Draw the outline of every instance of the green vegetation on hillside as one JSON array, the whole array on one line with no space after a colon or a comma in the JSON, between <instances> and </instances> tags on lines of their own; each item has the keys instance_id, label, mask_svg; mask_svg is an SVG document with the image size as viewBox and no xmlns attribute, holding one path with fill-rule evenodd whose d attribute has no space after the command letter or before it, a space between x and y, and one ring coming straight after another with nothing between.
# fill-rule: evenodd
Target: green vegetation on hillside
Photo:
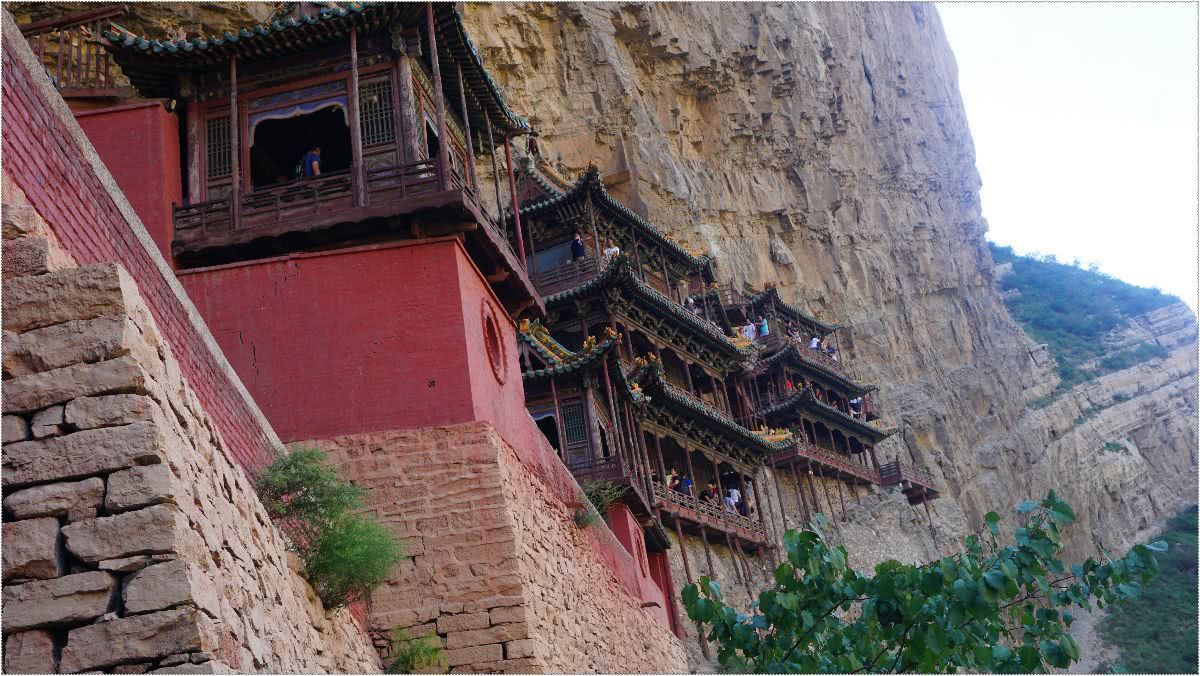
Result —
<instances>
[{"instance_id":1,"label":"green vegetation on hillside","mask_svg":"<svg viewBox=\"0 0 1200 676\"><path fill-rule=\"evenodd\" d=\"M1159 562L1159 576L1143 586L1141 595L1119 606L1112 606L1098 628L1106 643L1118 648L1120 653L1117 665L1110 665L1111 669L1139 673L1198 673L1197 646L1197 508L1194 506L1181 512L1172 519L1162 537L1169 545L1167 551L1155 554Z\"/></svg>"},{"instance_id":2,"label":"green vegetation on hillside","mask_svg":"<svg viewBox=\"0 0 1200 676\"><path fill-rule=\"evenodd\" d=\"M1133 286L1098 271L1094 266L1083 268L1076 264L1060 264L1053 256L1037 257L1016 255L1012 248L989 243L993 259L997 264L1012 263L1012 270L999 281L1000 288L1005 291L1014 289L1020 292L1006 301L1012 315L1035 340L1046 344L1056 360L1061 381L1058 394L1084 381L1152 359L1166 357L1166 350L1159 345L1148 343L1110 354L1106 353L1102 338L1131 318L1179 301L1176 297L1157 290ZM1099 360L1097 368L1084 369L1080 366L1092 359Z\"/></svg>"}]
</instances>

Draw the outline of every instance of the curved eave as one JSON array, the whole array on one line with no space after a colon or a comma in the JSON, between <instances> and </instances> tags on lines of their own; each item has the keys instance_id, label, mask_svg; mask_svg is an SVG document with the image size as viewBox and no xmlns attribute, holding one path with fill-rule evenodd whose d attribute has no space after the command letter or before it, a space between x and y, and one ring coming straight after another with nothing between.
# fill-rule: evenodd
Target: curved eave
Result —
<instances>
[{"instance_id":1,"label":"curved eave","mask_svg":"<svg viewBox=\"0 0 1200 676\"><path fill-rule=\"evenodd\" d=\"M894 434L898 430L892 429L883 429L856 419L837 409L815 399L809 392L805 391L799 399L799 406L806 411L819 415L828 423L861 436L873 445Z\"/></svg>"},{"instance_id":2,"label":"curved eave","mask_svg":"<svg viewBox=\"0 0 1200 676\"><path fill-rule=\"evenodd\" d=\"M667 237L656 227L642 218L609 195L602 181L597 167L593 165L566 191L554 187L547 191L553 196L522 206L520 210L521 217L534 216L555 210L565 204L580 201L591 195L595 206L609 218L627 227L636 229L670 254L677 261L693 271L704 271L710 269L712 255L695 256Z\"/></svg>"},{"instance_id":3,"label":"curved eave","mask_svg":"<svg viewBox=\"0 0 1200 676\"><path fill-rule=\"evenodd\" d=\"M806 349L793 344L762 361L756 370L767 370L785 360L790 360L798 368L811 370L825 378L835 382L854 395L861 396L877 390L877 385L860 384L851 380L843 374L818 362L805 359L801 350Z\"/></svg>"},{"instance_id":4,"label":"curved eave","mask_svg":"<svg viewBox=\"0 0 1200 676\"><path fill-rule=\"evenodd\" d=\"M766 302L773 302L795 321L817 328L822 338L842 327L840 324L823 322L798 308L785 302L780 297L776 288L771 287L764 290L749 300L749 305L757 310L761 308Z\"/></svg>"},{"instance_id":5,"label":"curved eave","mask_svg":"<svg viewBox=\"0 0 1200 676\"><path fill-rule=\"evenodd\" d=\"M769 456L792 448L795 442L791 440L772 442L766 440L744 427L722 412L694 399L665 380L662 374L660 365L656 362L639 373L639 380L649 386L649 391L661 397L653 401L668 401L673 408L693 414L705 422L706 426L719 432L729 440L733 446L756 452L759 455L747 455L740 461L751 463Z\"/></svg>"},{"instance_id":6,"label":"curved eave","mask_svg":"<svg viewBox=\"0 0 1200 676\"><path fill-rule=\"evenodd\" d=\"M612 336L599 343L589 350L583 353L576 353L571 359L563 361L551 367L540 369L525 371L522 374L523 379L527 382L574 373L587 368L599 362L601 358L619 342L619 336Z\"/></svg>"},{"instance_id":7,"label":"curved eave","mask_svg":"<svg viewBox=\"0 0 1200 676\"><path fill-rule=\"evenodd\" d=\"M741 359L746 359L751 355L751 351L741 349L731 342L718 328L706 321L697 317L687 310L640 280L633 274L627 254L623 254L612 261L606 269L583 284L545 297L544 301L547 308L600 291L620 284L629 292L638 296L679 321L693 328L697 333L706 337L712 345L732 356Z\"/></svg>"}]
</instances>

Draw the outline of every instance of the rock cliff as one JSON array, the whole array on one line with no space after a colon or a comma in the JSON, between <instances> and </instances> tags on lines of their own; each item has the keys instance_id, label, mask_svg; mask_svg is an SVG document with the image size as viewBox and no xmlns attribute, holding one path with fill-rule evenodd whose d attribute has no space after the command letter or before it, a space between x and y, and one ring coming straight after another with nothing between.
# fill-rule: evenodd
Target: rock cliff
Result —
<instances>
[{"instance_id":1,"label":"rock cliff","mask_svg":"<svg viewBox=\"0 0 1200 676\"><path fill-rule=\"evenodd\" d=\"M514 108L528 116L538 131L541 154L569 176L598 163L614 195L674 235L716 252L721 278L739 283L775 283L787 298L818 316L845 324L840 346L859 380L880 384L885 419L903 432L880 447L880 454L928 466L945 485L944 498L931 503L934 529L888 494L854 504L839 533L863 565L887 555L919 559L954 546L953 538L981 525L982 514L1057 487L1082 515L1069 553L1091 553L1094 538L1114 549L1126 546L1196 495L1196 320L1181 304L1137 318L1110 340L1131 345L1154 339L1171 354L1077 387L1043 409L1028 406L1058 385L1051 357L1013 322L994 283L998 275L986 246L973 147L958 89L956 67L936 12L931 6L891 4L525 3L462 5L472 36ZM148 3L124 21L132 30L153 34L217 32L265 17L269 3ZM79 4L14 3L19 20L75 11Z\"/></svg>"},{"instance_id":2,"label":"rock cliff","mask_svg":"<svg viewBox=\"0 0 1200 676\"><path fill-rule=\"evenodd\" d=\"M466 4L467 26L509 99L539 130L539 152L568 176L597 162L614 195L679 238L701 243L717 253L720 277L739 283L775 283L788 297L818 316L848 325L841 346L859 379L880 384L885 418L903 429L880 453L928 466L945 484L944 498L931 504L937 529L903 526L895 534L875 515L886 502L863 501L841 530L844 538L865 563L885 554L879 543L908 558L954 545L949 536L980 527L982 515L1056 488L1076 506L1083 522L1073 532L1070 555L1092 553L1092 530L1106 547L1125 547L1196 494L1196 320L1181 304L1136 319L1114 342L1155 340L1172 350L1169 356L1079 386L1043 409L1027 406L1057 386L1052 359L1011 318L997 289L980 209L973 147L958 89L956 67L936 11L928 5L872 5L679 3L563 4Z\"/></svg>"}]
</instances>

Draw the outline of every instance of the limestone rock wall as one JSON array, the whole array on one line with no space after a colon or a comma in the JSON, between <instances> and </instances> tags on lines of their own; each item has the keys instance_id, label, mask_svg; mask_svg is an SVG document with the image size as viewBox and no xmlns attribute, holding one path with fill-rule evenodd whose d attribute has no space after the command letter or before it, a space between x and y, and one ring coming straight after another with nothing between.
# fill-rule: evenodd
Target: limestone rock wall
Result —
<instances>
[{"instance_id":1,"label":"limestone rock wall","mask_svg":"<svg viewBox=\"0 0 1200 676\"><path fill-rule=\"evenodd\" d=\"M900 558L942 550L965 532L982 527L982 516L1056 487L1088 518L1070 533L1072 556L1092 551L1091 527L1111 546L1129 541L1195 496L1196 353L1194 316L1181 307L1137 320L1139 335L1176 336L1174 355L1079 388L1049 410L1031 411L1026 404L1056 387L1048 355L1012 321L996 288L980 207L973 147L957 85L957 71L936 11L925 4L719 3L466 4L467 27L514 108L531 117L543 156L569 177L596 161L615 196L680 239L704 244L717 255L719 276L737 283L776 283L786 298L816 315L845 324L840 349L858 379L882 386L876 400L902 433L879 447L880 460L895 458L929 467L944 484L943 498L930 505L937 537L882 506L841 528L853 554L869 560L889 552ZM1118 383L1134 397L1118 406L1096 405ZM1131 441L1129 454L1104 453L1104 440ZM1072 422L1089 406L1092 416L1078 426Z\"/></svg>"},{"instance_id":2,"label":"limestone rock wall","mask_svg":"<svg viewBox=\"0 0 1200 676\"><path fill-rule=\"evenodd\" d=\"M348 611L327 614L301 574L282 533L270 522L242 469L235 463L181 372L131 277L117 263L77 266L59 247L53 232L8 180L5 185L3 261L3 603L4 669L10 673L147 672L185 673L379 671L378 656Z\"/></svg>"}]
</instances>

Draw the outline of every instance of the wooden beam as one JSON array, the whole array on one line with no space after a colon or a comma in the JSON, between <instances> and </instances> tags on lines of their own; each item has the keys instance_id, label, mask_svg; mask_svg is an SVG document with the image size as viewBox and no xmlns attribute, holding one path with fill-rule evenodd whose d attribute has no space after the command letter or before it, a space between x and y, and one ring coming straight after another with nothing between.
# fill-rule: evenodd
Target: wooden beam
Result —
<instances>
[{"instance_id":1,"label":"wooden beam","mask_svg":"<svg viewBox=\"0 0 1200 676\"><path fill-rule=\"evenodd\" d=\"M352 26L350 32L350 88L348 100L349 106L349 121L351 134L352 176L355 205L361 207L366 205L367 195L363 165L363 159L360 118L359 79L359 72L357 48L357 26Z\"/></svg>"},{"instance_id":2,"label":"wooden beam","mask_svg":"<svg viewBox=\"0 0 1200 676\"><path fill-rule=\"evenodd\" d=\"M445 100L440 66L434 17L433 5L430 1L426 6L427 29L430 48L431 64L436 109L438 144L438 151L437 164L441 190L448 190L450 186L449 163L449 140L446 133L446 121Z\"/></svg>"},{"instance_id":3,"label":"wooden beam","mask_svg":"<svg viewBox=\"0 0 1200 676\"><path fill-rule=\"evenodd\" d=\"M464 125L464 134L466 138L468 157L467 178L469 178L472 187L478 195L478 187L476 178L475 163L475 153L474 144L467 105L461 64L456 63L457 77L458 81L461 107Z\"/></svg>"},{"instance_id":4,"label":"wooden beam","mask_svg":"<svg viewBox=\"0 0 1200 676\"><path fill-rule=\"evenodd\" d=\"M511 146L509 138L506 135L503 140L505 149L509 187L511 195L512 208L515 231L518 247L519 261L522 266L528 268L529 264L526 258L524 247L523 236L513 167Z\"/></svg>"}]
</instances>

